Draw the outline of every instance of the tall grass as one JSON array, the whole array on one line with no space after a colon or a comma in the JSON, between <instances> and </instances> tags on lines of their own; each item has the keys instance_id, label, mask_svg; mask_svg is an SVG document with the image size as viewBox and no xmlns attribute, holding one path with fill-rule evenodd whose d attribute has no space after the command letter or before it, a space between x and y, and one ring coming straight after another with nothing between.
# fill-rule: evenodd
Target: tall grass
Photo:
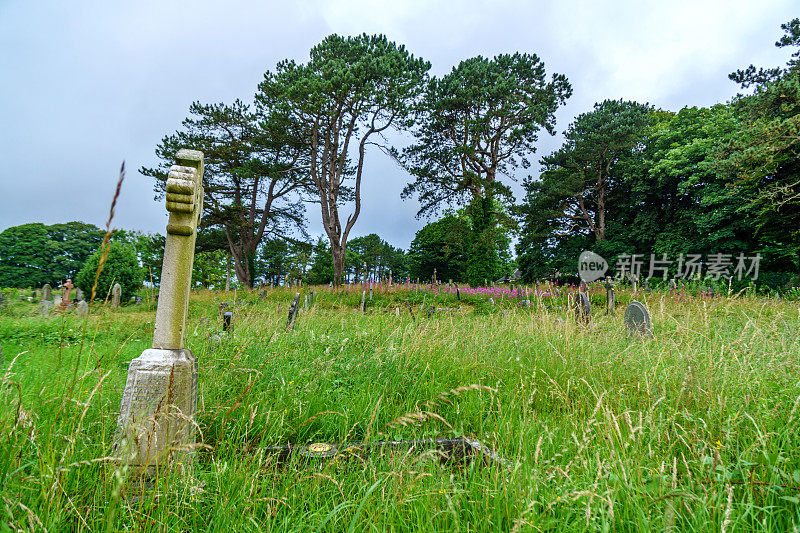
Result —
<instances>
[{"instance_id":1,"label":"tall grass","mask_svg":"<svg viewBox=\"0 0 800 533\"><path fill-rule=\"evenodd\" d=\"M5 345L6 361L0 375L0 528L31 530L142 530L395 531L658 530L793 531L800 527L800 312L796 303L748 297L685 298L662 292L640 295L652 313L655 335L653 339L629 338L623 329L621 308L613 316L595 312L590 328L576 326L565 296L539 299L531 309L519 307L516 300L457 302L453 294L435 295L436 314L408 314L407 301L418 311L424 295L400 291L376 293L366 313L356 312L361 294L317 289L314 307L299 316L294 331L285 331L287 311L295 289L273 289L262 299L251 293L192 293L186 344L200 360L197 424L207 449L199 451L194 465L177 464L146 493L127 483L128 472L110 455L127 363L151 345L154 311L144 304L91 315L87 323L71 317L0 316L0 344ZM274 444L462 436L477 438L509 460L510 470L493 463L443 464L433 456L396 453L310 465L295 460L280 465L264 448ZM217 304L230 301L235 315L233 333L222 335ZM90 328L92 340L80 350L81 328ZM79 368L74 389L69 387L73 368ZM624 292L617 297L622 306L633 296ZM593 304L602 310L601 294L593 294Z\"/></svg>"}]
</instances>

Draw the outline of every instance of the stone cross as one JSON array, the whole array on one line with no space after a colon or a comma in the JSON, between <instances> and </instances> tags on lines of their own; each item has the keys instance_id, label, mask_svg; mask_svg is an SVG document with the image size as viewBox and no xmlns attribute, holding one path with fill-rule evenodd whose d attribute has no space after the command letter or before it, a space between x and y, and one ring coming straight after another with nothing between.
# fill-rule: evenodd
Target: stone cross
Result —
<instances>
[{"instance_id":1,"label":"stone cross","mask_svg":"<svg viewBox=\"0 0 800 533\"><path fill-rule=\"evenodd\" d=\"M175 458L186 454L183 463L188 464L194 445L194 416L197 403L197 359L184 345L190 286L197 228L202 213L203 193L202 185L204 165L202 152L182 149L176 155L177 164L171 167L166 184L166 206L169 217L152 349L148 349L130 363L118 421L117 450L123 454L123 459L149 477L171 464Z\"/></svg>"},{"instance_id":2,"label":"stone cross","mask_svg":"<svg viewBox=\"0 0 800 533\"><path fill-rule=\"evenodd\" d=\"M121 297L121 293L122 289L120 283L115 283L112 289L112 303L111 301L112 308L118 308L120 304Z\"/></svg>"},{"instance_id":3,"label":"stone cross","mask_svg":"<svg viewBox=\"0 0 800 533\"><path fill-rule=\"evenodd\" d=\"M70 295L71 297L71 292L74 287L70 278L68 278L65 283L62 284L62 299L61 308L66 309L70 304L71 300Z\"/></svg>"}]
</instances>

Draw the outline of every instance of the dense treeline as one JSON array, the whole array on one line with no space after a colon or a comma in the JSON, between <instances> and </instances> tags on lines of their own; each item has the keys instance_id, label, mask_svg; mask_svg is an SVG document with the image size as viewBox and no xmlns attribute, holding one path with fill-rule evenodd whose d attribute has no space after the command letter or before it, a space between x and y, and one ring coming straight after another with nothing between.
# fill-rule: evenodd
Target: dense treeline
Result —
<instances>
[{"instance_id":1,"label":"dense treeline","mask_svg":"<svg viewBox=\"0 0 800 533\"><path fill-rule=\"evenodd\" d=\"M751 94L737 96L732 102L707 108L686 108L672 113L634 102L608 100L595 105L593 110L578 116L567 129L563 146L541 160L543 171L538 178L525 180L526 196L518 211L522 222L520 243L517 247L519 263L527 279L562 273L574 273L579 252L588 248L609 259L622 254L641 254L644 259L643 276L651 255L673 261L669 272L675 275L681 254L715 255L735 269L736 257L760 255L761 281L769 285L797 284L800 265L800 68L797 51L784 69L756 70L753 66L730 76L744 88L755 87ZM776 46L800 46L800 19L782 26L786 33Z\"/></svg>"}]
</instances>

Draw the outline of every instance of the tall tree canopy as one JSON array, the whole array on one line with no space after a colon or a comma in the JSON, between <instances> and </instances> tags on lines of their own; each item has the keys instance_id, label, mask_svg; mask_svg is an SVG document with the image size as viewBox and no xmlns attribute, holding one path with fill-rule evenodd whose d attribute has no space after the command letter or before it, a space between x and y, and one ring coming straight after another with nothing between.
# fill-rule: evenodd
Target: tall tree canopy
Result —
<instances>
[{"instance_id":1,"label":"tall tree canopy","mask_svg":"<svg viewBox=\"0 0 800 533\"><path fill-rule=\"evenodd\" d=\"M202 149L205 159L204 185L205 193L203 217L201 223L203 231L214 228L223 230L228 250L233 258L237 278L245 287L251 287L254 279L253 266L258 246L266 236L283 234L296 230L304 231L304 209L299 197L307 185L306 153L304 143L286 117L270 108L261 106L255 111L238 99L232 105L192 103L190 117L184 120L182 129L174 134L165 136L155 151L162 161L157 168L141 168L140 173L154 178L157 195L162 198L168 172L178 148Z\"/></svg>"},{"instance_id":2,"label":"tall tree canopy","mask_svg":"<svg viewBox=\"0 0 800 533\"><path fill-rule=\"evenodd\" d=\"M274 75L268 73L260 85L256 99L261 107L278 111L296 130L308 160L308 171L315 200L320 204L323 227L330 242L335 284L341 284L344 268L347 239L361 211L361 190L367 146L376 143L381 134L391 127L406 128L412 124L412 107L421 93L430 65L382 35L347 37L332 34L311 50L309 61L305 65L286 60L279 64ZM345 219L340 211L349 200L355 201L353 210Z\"/></svg>"},{"instance_id":3,"label":"tall tree canopy","mask_svg":"<svg viewBox=\"0 0 800 533\"><path fill-rule=\"evenodd\" d=\"M743 88L754 86L753 94L739 96L733 103L733 109L739 124L737 131L721 149L718 170L726 174L739 195L748 198L748 213L752 218L758 236L775 269L800 271L800 48L791 54L786 68L755 69L754 65L729 75L731 79L741 84ZM774 44L778 47L800 47L800 18L782 25L785 34Z\"/></svg>"},{"instance_id":4,"label":"tall tree canopy","mask_svg":"<svg viewBox=\"0 0 800 533\"><path fill-rule=\"evenodd\" d=\"M535 54L500 54L491 60L480 56L463 61L448 74L430 81L420 108L420 127L415 131L416 142L402 153L400 159L416 180L402 191L405 198L417 196L421 204L419 215L431 215L446 206L469 206L473 234L468 277L471 283L480 283L484 278L494 279L499 273L497 224L504 212L498 206L514 202L511 189L501 178L512 179L515 168L528 168L540 130L554 133L556 111L571 94L572 89L566 77L560 74L553 74L548 81L543 63Z\"/></svg>"}]
</instances>

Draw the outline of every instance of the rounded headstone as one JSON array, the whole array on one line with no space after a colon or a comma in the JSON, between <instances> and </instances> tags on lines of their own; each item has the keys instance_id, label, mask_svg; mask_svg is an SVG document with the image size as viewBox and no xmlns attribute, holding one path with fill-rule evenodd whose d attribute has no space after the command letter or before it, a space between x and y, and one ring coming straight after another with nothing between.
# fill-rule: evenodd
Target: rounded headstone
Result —
<instances>
[{"instance_id":1,"label":"rounded headstone","mask_svg":"<svg viewBox=\"0 0 800 533\"><path fill-rule=\"evenodd\" d=\"M624 321L629 335L636 334L646 336L653 336L652 326L649 313L643 304L637 301L632 301L625 310Z\"/></svg>"}]
</instances>

